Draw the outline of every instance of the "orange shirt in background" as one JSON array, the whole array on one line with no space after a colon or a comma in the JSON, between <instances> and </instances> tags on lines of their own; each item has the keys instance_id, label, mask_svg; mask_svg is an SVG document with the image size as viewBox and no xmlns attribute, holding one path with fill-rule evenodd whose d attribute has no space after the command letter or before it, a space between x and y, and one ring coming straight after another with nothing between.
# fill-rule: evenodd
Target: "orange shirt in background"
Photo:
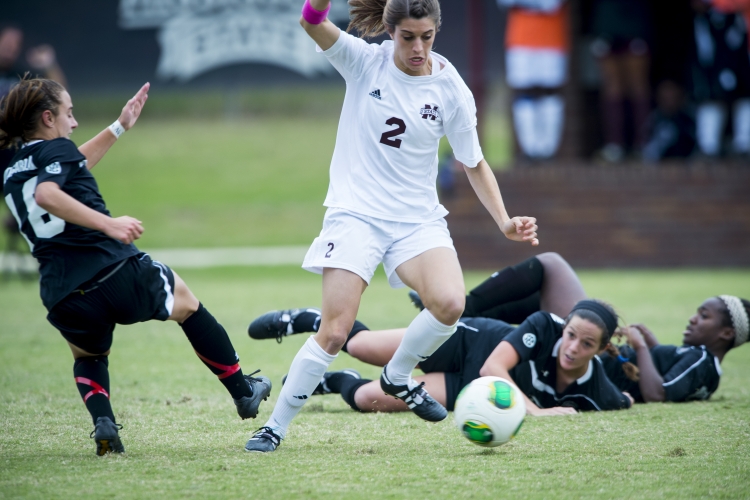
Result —
<instances>
[{"instance_id":1,"label":"orange shirt in background","mask_svg":"<svg viewBox=\"0 0 750 500\"><path fill-rule=\"evenodd\" d=\"M568 29L569 8L566 2L562 7L553 12L540 12L517 7L511 8L508 13L505 44L507 48L524 47L542 49L556 49L567 53L570 44Z\"/></svg>"}]
</instances>

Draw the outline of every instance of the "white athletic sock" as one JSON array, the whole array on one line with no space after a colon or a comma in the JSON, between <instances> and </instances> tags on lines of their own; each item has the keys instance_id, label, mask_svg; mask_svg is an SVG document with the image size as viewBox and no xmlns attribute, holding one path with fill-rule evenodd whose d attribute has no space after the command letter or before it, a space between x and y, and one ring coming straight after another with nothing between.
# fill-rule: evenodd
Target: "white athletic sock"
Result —
<instances>
[{"instance_id":1,"label":"white athletic sock","mask_svg":"<svg viewBox=\"0 0 750 500\"><path fill-rule=\"evenodd\" d=\"M445 325L439 321L425 308L412 322L408 327L404 336L392 359L387 363L386 375L394 385L409 385L410 389L416 385L411 378L412 371L420 361L425 360L437 350L456 330L456 325Z\"/></svg>"},{"instance_id":2,"label":"white athletic sock","mask_svg":"<svg viewBox=\"0 0 750 500\"><path fill-rule=\"evenodd\" d=\"M722 137L726 115L725 109L720 103L710 102L699 105L696 115L696 132L698 145L702 153L709 156L714 156L720 153Z\"/></svg>"},{"instance_id":3,"label":"white athletic sock","mask_svg":"<svg viewBox=\"0 0 750 500\"><path fill-rule=\"evenodd\" d=\"M750 99L740 99L734 104L733 129L734 129L733 146L736 153L750 153Z\"/></svg>"},{"instance_id":4,"label":"white athletic sock","mask_svg":"<svg viewBox=\"0 0 750 500\"><path fill-rule=\"evenodd\" d=\"M310 336L295 357L292 363L285 383L280 391L278 399L271 416L265 426L272 428L281 438L285 437L288 426L304 404L308 401L313 391L317 387L331 362L335 359L337 355L330 355Z\"/></svg>"},{"instance_id":5,"label":"white athletic sock","mask_svg":"<svg viewBox=\"0 0 750 500\"><path fill-rule=\"evenodd\" d=\"M559 95L550 95L539 98L536 102L536 109L537 131L539 139L539 144L538 153L541 158L551 158L558 150L562 134L564 119L564 101Z\"/></svg>"},{"instance_id":6,"label":"white athletic sock","mask_svg":"<svg viewBox=\"0 0 750 500\"><path fill-rule=\"evenodd\" d=\"M520 147L524 154L531 159L537 157L537 130L535 116L535 108L534 101L528 98L519 98L514 101L512 107L515 134Z\"/></svg>"}]
</instances>

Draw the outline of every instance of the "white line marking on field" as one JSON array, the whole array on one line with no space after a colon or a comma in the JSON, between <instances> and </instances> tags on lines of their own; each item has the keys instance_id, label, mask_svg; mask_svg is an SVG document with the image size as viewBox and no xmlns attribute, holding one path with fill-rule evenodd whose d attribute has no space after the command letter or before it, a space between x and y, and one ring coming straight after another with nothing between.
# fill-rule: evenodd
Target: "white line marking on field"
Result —
<instances>
[{"instance_id":1,"label":"white line marking on field","mask_svg":"<svg viewBox=\"0 0 750 500\"><path fill-rule=\"evenodd\" d=\"M271 247L206 248L202 249L189 248L185 249L141 249L153 258L171 267L178 269L206 268L228 266L260 266L301 265L309 246L276 246ZM15 271L19 269L37 269L36 261L29 255L8 254L0 253L0 271Z\"/></svg>"}]
</instances>

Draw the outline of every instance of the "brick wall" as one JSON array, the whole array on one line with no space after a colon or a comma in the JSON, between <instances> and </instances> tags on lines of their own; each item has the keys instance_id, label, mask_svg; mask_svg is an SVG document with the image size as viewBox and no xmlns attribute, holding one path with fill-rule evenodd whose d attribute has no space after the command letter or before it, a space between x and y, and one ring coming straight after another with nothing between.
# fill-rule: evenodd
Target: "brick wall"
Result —
<instances>
[{"instance_id":1,"label":"brick wall","mask_svg":"<svg viewBox=\"0 0 750 500\"><path fill-rule=\"evenodd\" d=\"M529 215L538 218L540 246L515 243L505 239L473 192L465 176L459 173L455 191L442 199L450 214L447 219L463 267L489 269L511 264L543 251L558 251L575 267L661 267L702 266L707 267L750 266L750 165L698 166L677 165L653 167L629 166L607 167L575 165L550 165L514 169L496 174L505 203L511 215Z\"/></svg>"}]
</instances>

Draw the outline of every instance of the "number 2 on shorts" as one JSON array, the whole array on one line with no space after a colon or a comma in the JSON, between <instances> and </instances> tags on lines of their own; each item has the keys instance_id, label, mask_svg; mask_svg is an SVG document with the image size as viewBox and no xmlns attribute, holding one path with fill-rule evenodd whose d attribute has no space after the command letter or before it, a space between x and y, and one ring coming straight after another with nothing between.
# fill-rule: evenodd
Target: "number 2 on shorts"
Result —
<instances>
[{"instance_id":1,"label":"number 2 on shorts","mask_svg":"<svg viewBox=\"0 0 750 500\"><path fill-rule=\"evenodd\" d=\"M327 244L329 248L325 255L325 258L330 258L331 256L331 252L332 252L334 248L334 244L331 242L330 242Z\"/></svg>"}]
</instances>

